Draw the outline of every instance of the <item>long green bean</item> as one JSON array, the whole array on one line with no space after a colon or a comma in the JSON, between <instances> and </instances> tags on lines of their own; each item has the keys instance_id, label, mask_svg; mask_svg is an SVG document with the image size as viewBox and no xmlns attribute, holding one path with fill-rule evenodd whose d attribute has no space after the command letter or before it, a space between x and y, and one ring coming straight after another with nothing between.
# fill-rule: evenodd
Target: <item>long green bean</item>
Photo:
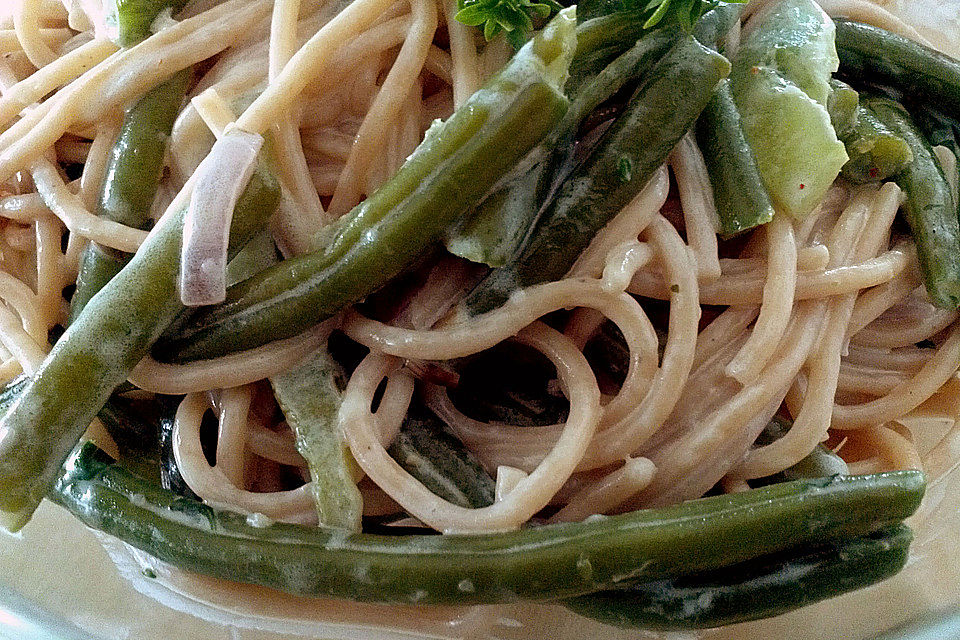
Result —
<instances>
[{"instance_id":1,"label":"long green bean","mask_svg":"<svg viewBox=\"0 0 960 640\"><path fill-rule=\"evenodd\" d=\"M182 210L156 228L127 266L89 301L85 309L62 336L0 422L0 526L13 531L22 527L55 481L62 463L115 389L146 354L163 329L183 310L177 287L183 214ZM235 253L270 217L279 199L279 189L273 177L261 165L236 205L230 232L231 254Z\"/></svg>"},{"instance_id":2,"label":"long green bean","mask_svg":"<svg viewBox=\"0 0 960 640\"><path fill-rule=\"evenodd\" d=\"M184 70L145 94L127 112L118 138L111 151L96 212L99 217L145 230L153 223L150 214L163 169L168 139L189 84L190 70ZM75 292L71 300L70 321L76 318L93 296L131 259L129 254L91 243L82 254Z\"/></svg>"},{"instance_id":3,"label":"long green bean","mask_svg":"<svg viewBox=\"0 0 960 640\"><path fill-rule=\"evenodd\" d=\"M940 308L955 309L960 305L960 224L957 213L958 209L945 176L927 141L913 123L910 116L902 106L886 98L868 98L861 101L895 134L907 141L914 160L894 178L905 194L904 212L916 245L918 258L926 290L932 302Z\"/></svg>"},{"instance_id":4,"label":"long green bean","mask_svg":"<svg viewBox=\"0 0 960 640\"><path fill-rule=\"evenodd\" d=\"M526 243L507 265L494 270L467 298L464 305L473 314L483 313L502 305L515 289L563 277L597 232L638 193L700 114L718 84L729 72L730 66L726 58L702 45L689 34L679 38L668 54L653 68L631 99L623 115L611 125L592 155L569 176L532 229Z\"/></svg>"},{"instance_id":5,"label":"long green bean","mask_svg":"<svg viewBox=\"0 0 960 640\"><path fill-rule=\"evenodd\" d=\"M559 90L575 47L575 24L570 10L562 12L536 38L526 45L488 85L473 95L446 123L437 124L397 174L387 183L349 213L326 248L282 262L229 290L226 303L199 313L195 319L155 350L157 357L172 360L206 358L256 346L296 334L383 286L438 240L447 227L474 204L554 128L569 104Z\"/></svg>"},{"instance_id":6,"label":"long green bean","mask_svg":"<svg viewBox=\"0 0 960 640\"><path fill-rule=\"evenodd\" d=\"M845 19L836 19L836 45L840 60L840 70L846 77L864 82L894 87L919 102L934 104L953 117L960 117L960 61L912 40L877 27Z\"/></svg>"},{"instance_id":7,"label":"long green bean","mask_svg":"<svg viewBox=\"0 0 960 640\"><path fill-rule=\"evenodd\" d=\"M908 527L901 524L868 536L761 558L711 572L643 583L579 597L562 603L579 614L617 627L669 630L683 630L715 627L775 616L825 599L868 586L894 575L906 564L912 533Z\"/></svg>"},{"instance_id":8,"label":"long green bean","mask_svg":"<svg viewBox=\"0 0 960 640\"><path fill-rule=\"evenodd\" d=\"M572 101L564 117L545 140L531 153L537 157L533 165L488 196L472 213L464 218L452 232L446 243L448 250L459 256L495 267L503 266L519 248L551 188L562 176L557 174L568 173L574 148L574 137L581 122L603 102L612 96L630 81L647 73L678 37L678 29L664 29L648 34L589 80L571 90L569 80L566 89Z\"/></svg>"},{"instance_id":9,"label":"long green bean","mask_svg":"<svg viewBox=\"0 0 960 640\"><path fill-rule=\"evenodd\" d=\"M744 135L739 112L731 94L728 80L723 80L697 122L697 139L707 164L722 236L729 237L770 221L774 214L774 209L758 171L754 154Z\"/></svg>"},{"instance_id":10,"label":"long green bean","mask_svg":"<svg viewBox=\"0 0 960 640\"><path fill-rule=\"evenodd\" d=\"M429 604L489 603L569 597L609 587L624 580L652 580L714 569L799 546L860 536L901 521L917 509L924 489L923 474L911 471L783 483L752 491L697 500L669 508L644 511L587 522L556 525L499 534L438 536L378 536L282 524L258 528L250 526L243 515L221 511L163 490L124 471L92 445L85 446L71 460L51 497L88 525L113 535L163 561L203 574L269 586L293 593L340 597L364 601Z\"/></svg>"}]
</instances>

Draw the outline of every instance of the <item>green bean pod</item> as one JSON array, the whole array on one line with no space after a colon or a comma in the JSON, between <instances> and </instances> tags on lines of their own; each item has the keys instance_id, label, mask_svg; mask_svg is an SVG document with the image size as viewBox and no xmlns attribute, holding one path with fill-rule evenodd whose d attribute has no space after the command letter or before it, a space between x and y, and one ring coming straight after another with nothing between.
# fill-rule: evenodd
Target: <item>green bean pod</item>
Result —
<instances>
[{"instance_id":1,"label":"green bean pod","mask_svg":"<svg viewBox=\"0 0 960 640\"><path fill-rule=\"evenodd\" d=\"M644 31L643 22L635 12L620 11L588 20L578 27L576 53L564 88L572 103L561 123L531 155L535 156L532 165L491 194L449 233L446 242L448 250L458 256L494 267L502 267L519 248L552 189L571 172L575 135L580 124L594 109L629 83L643 76L669 48L681 31L676 25ZM712 47L737 21L743 9L743 4L723 4L708 11L694 26L692 33L705 46ZM625 50L624 43L638 40L631 48Z\"/></svg>"},{"instance_id":2,"label":"green bean pod","mask_svg":"<svg viewBox=\"0 0 960 640\"><path fill-rule=\"evenodd\" d=\"M717 627L775 616L832 597L877 583L897 573L907 562L912 533L906 525L900 524L867 536L761 558L711 572L637 584L571 599L562 603L579 614L617 627L665 630L685 630Z\"/></svg>"},{"instance_id":3,"label":"green bean pod","mask_svg":"<svg viewBox=\"0 0 960 640\"><path fill-rule=\"evenodd\" d=\"M728 80L724 80L720 85L697 122L697 140L705 159L711 183L722 236L729 237L771 221L775 212L757 168L753 152L745 137L740 121L740 115L731 93Z\"/></svg>"},{"instance_id":4,"label":"green bean pod","mask_svg":"<svg viewBox=\"0 0 960 640\"><path fill-rule=\"evenodd\" d=\"M419 147L392 179L349 213L326 248L283 261L231 289L224 304L203 311L155 350L157 357L177 361L213 357L295 335L383 286L436 242L449 225L471 207L554 128L567 109L568 101L559 90L575 45L575 29L570 11L561 12L538 37L526 45L488 85L476 93L444 123L435 124Z\"/></svg>"},{"instance_id":5,"label":"green bean pod","mask_svg":"<svg viewBox=\"0 0 960 640\"><path fill-rule=\"evenodd\" d=\"M532 230L526 243L507 265L494 270L467 298L464 305L473 314L483 313L502 305L514 290L542 282L562 278L599 230L636 196L701 113L719 82L729 73L730 65L726 58L702 45L689 34L681 38L651 71L631 99L625 111L604 135L595 151L565 181Z\"/></svg>"},{"instance_id":6,"label":"green bean pod","mask_svg":"<svg viewBox=\"0 0 960 640\"><path fill-rule=\"evenodd\" d=\"M894 87L920 102L935 104L954 117L960 116L960 61L912 40L877 27L845 19L836 19L836 46L840 61L840 71L844 76L860 81Z\"/></svg>"},{"instance_id":7,"label":"green bean pod","mask_svg":"<svg viewBox=\"0 0 960 640\"><path fill-rule=\"evenodd\" d=\"M99 217L140 229L147 229L152 223L150 212L161 178L169 136L187 90L191 74L190 70L184 70L146 93L127 111L118 139L111 150L96 213ZM129 262L130 255L91 242L82 254L75 292L71 300L70 323L74 320L93 296Z\"/></svg>"},{"instance_id":8,"label":"green bean pod","mask_svg":"<svg viewBox=\"0 0 960 640\"><path fill-rule=\"evenodd\" d=\"M337 418L342 399L342 390L345 385L345 375L342 368L325 349L321 349L295 368L269 378L276 398L295 436L297 450L308 463L311 479L311 492L321 526L354 530L360 530L363 506L362 498L352 474L356 466L342 435Z\"/></svg>"},{"instance_id":9,"label":"green bean pod","mask_svg":"<svg viewBox=\"0 0 960 640\"><path fill-rule=\"evenodd\" d=\"M426 409L415 415L407 417L388 451L391 456L409 473L434 493L448 501L463 507L480 508L493 504L495 497L495 482L483 468L471 452L456 438L445 430L441 421Z\"/></svg>"},{"instance_id":10,"label":"green bean pod","mask_svg":"<svg viewBox=\"0 0 960 640\"><path fill-rule=\"evenodd\" d=\"M85 309L62 336L0 422L0 526L14 532L23 526L55 481L64 460L115 389L146 354L159 335L184 308L177 289L183 214L182 210L153 231L127 266L89 301ZM279 200L279 189L272 175L261 165L238 201L230 231L230 247L232 255L270 218Z\"/></svg>"},{"instance_id":11,"label":"green bean pod","mask_svg":"<svg viewBox=\"0 0 960 640\"><path fill-rule=\"evenodd\" d=\"M956 309L960 304L960 228L957 205L954 201L949 184L928 142L914 124L905 109L895 102L882 98L869 98L862 101L892 132L906 141L913 155L913 161L894 178L906 195L906 201L903 208L915 242L922 275L927 292L934 305L946 309Z\"/></svg>"},{"instance_id":12,"label":"green bean pod","mask_svg":"<svg viewBox=\"0 0 960 640\"><path fill-rule=\"evenodd\" d=\"M337 597L369 602L435 604L501 603L521 600L571 597L605 588L624 580L652 580L710 570L803 545L860 536L900 521L915 511L924 492L923 474L913 471L783 483L747 492L695 500L677 506L598 519L495 534L382 536L277 523L264 527L251 527L243 515L219 510L168 492L123 470L89 443L73 455L51 497L89 526L113 535L165 562L206 575L262 585L297 594Z\"/></svg>"}]
</instances>

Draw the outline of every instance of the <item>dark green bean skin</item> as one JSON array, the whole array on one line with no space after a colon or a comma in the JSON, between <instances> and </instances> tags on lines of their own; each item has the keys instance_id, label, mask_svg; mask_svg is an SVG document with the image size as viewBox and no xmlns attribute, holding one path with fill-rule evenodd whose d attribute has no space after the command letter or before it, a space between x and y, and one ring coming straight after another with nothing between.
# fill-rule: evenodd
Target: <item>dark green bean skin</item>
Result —
<instances>
[{"instance_id":1,"label":"dark green bean skin","mask_svg":"<svg viewBox=\"0 0 960 640\"><path fill-rule=\"evenodd\" d=\"M444 123L432 131L394 177L350 213L327 248L287 260L228 290L227 302L202 312L154 351L158 358L181 361L212 357L293 336L380 288L431 246L455 219L468 210L556 126L569 105L552 80L527 65L541 64L523 56L536 55L536 47L560 46L537 37L491 83L476 93ZM574 34L571 23L569 35L571 45Z\"/></svg>"},{"instance_id":2,"label":"dark green bean skin","mask_svg":"<svg viewBox=\"0 0 960 640\"><path fill-rule=\"evenodd\" d=\"M862 183L885 180L899 173L912 162L912 152L906 141L895 134L877 118L876 114L866 107L860 107L857 111L857 119L851 131L839 137L844 144L850 158L841 169L842 175L853 182Z\"/></svg>"},{"instance_id":3,"label":"dark green bean skin","mask_svg":"<svg viewBox=\"0 0 960 640\"><path fill-rule=\"evenodd\" d=\"M870 98L861 100L892 132L906 141L913 155L913 161L894 178L906 195L906 201L903 208L914 239L925 287L933 304L944 309L956 309L960 304L960 224L958 220L957 207L944 174L926 139L913 123L905 109L895 102L882 98Z\"/></svg>"},{"instance_id":4,"label":"dark green bean skin","mask_svg":"<svg viewBox=\"0 0 960 640\"><path fill-rule=\"evenodd\" d=\"M728 80L724 80L720 85L697 122L697 140L703 153L709 173L722 236L729 237L768 222L773 218L774 210L757 168L753 152L746 140L740 121L740 115L731 93Z\"/></svg>"},{"instance_id":5,"label":"dark green bean skin","mask_svg":"<svg viewBox=\"0 0 960 640\"><path fill-rule=\"evenodd\" d=\"M505 266L494 270L467 298L465 305L471 314L482 314L503 304L515 289L563 277L597 232L635 197L703 110L717 85L729 73L730 65L726 58L702 45L690 35L681 37L671 50L652 70L631 99L625 111L604 135L593 154L570 175L532 229L525 245Z\"/></svg>"},{"instance_id":6,"label":"dark green bean skin","mask_svg":"<svg viewBox=\"0 0 960 640\"><path fill-rule=\"evenodd\" d=\"M635 12L617 9L621 4L620 0L613 0L605 9L601 7L602 3L578 4L577 17L579 23L577 35L577 52L571 64L570 75L564 89L572 99L579 94L581 88L616 58L627 51L638 39L651 30L642 28L646 20ZM692 32L695 38L707 47L713 48L721 37L727 33L739 19L747 3L722 3L703 15L694 26ZM676 29L676 25L658 25L663 29L669 30Z\"/></svg>"},{"instance_id":7,"label":"dark green bean skin","mask_svg":"<svg viewBox=\"0 0 960 640\"><path fill-rule=\"evenodd\" d=\"M466 447L443 427L443 423L426 409L406 418L389 450L390 455L409 473L437 495L457 505L469 508L480 508L493 504L495 496L495 482Z\"/></svg>"},{"instance_id":8,"label":"dark green bean skin","mask_svg":"<svg viewBox=\"0 0 960 640\"><path fill-rule=\"evenodd\" d=\"M169 9L176 12L186 4L186 0L114 0L113 17L116 21L118 31L117 42L122 47L132 46L152 35L151 26L158 15L164 10Z\"/></svg>"},{"instance_id":9,"label":"dark green bean skin","mask_svg":"<svg viewBox=\"0 0 960 640\"><path fill-rule=\"evenodd\" d=\"M168 139L188 87L191 73L186 69L146 93L127 111L119 136L110 153L105 177L96 212L99 217L141 229L147 229L152 223L150 212L159 184L163 168ZM129 261L129 255L91 243L82 254L76 290L71 300L70 322L77 317L89 300Z\"/></svg>"},{"instance_id":10,"label":"dark green bean skin","mask_svg":"<svg viewBox=\"0 0 960 640\"><path fill-rule=\"evenodd\" d=\"M844 76L861 81L891 86L922 102L934 103L952 115L960 116L960 62L926 46L880 28L844 19L836 19L836 46L840 61L840 71Z\"/></svg>"},{"instance_id":11,"label":"dark green bean skin","mask_svg":"<svg viewBox=\"0 0 960 640\"><path fill-rule=\"evenodd\" d=\"M879 582L897 573L907 562L912 533L906 525L900 524L868 536L766 557L707 573L649 582L583 596L566 601L564 605L581 615L618 627L666 630L681 630L710 628L776 616L807 605Z\"/></svg>"},{"instance_id":12,"label":"dark green bean skin","mask_svg":"<svg viewBox=\"0 0 960 640\"><path fill-rule=\"evenodd\" d=\"M960 158L960 124L955 118L947 117L934 108L926 104L911 104L909 110L917 126L921 130L931 146L944 146L950 149L956 158Z\"/></svg>"},{"instance_id":13,"label":"dark green bean skin","mask_svg":"<svg viewBox=\"0 0 960 640\"><path fill-rule=\"evenodd\" d=\"M23 526L56 479L61 465L115 388L124 380L175 316L183 310L177 289L183 210L154 231L120 274L96 294L54 347L11 408L0 419L0 524L12 531ZM279 189L272 175L261 166L243 193L235 209L230 232L230 253L235 253L271 216L279 200Z\"/></svg>"},{"instance_id":14,"label":"dark green bean skin","mask_svg":"<svg viewBox=\"0 0 960 640\"><path fill-rule=\"evenodd\" d=\"M446 604L491 603L569 597L595 591L626 579L651 580L709 570L802 545L860 536L902 520L918 508L924 489L923 474L913 471L785 483L743 493L707 498L672 507L605 518L591 522L554 525L498 534L427 536L378 536L283 524L259 528L249 526L244 516L214 509L163 490L122 470L89 444L73 457L51 497L89 526L113 535L161 560L198 573L268 586L292 593L388 603Z\"/></svg>"}]
</instances>

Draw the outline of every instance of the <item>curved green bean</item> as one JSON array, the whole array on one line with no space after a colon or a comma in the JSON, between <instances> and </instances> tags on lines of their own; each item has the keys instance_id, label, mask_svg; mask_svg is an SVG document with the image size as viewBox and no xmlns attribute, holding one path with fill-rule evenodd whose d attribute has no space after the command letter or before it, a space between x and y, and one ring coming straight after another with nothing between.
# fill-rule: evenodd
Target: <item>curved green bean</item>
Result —
<instances>
[{"instance_id":1,"label":"curved green bean","mask_svg":"<svg viewBox=\"0 0 960 640\"><path fill-rule=\"evenodd\" d=\"M774 616L838 595L874 584L895 574L907 563L912 533L908 527L900 524L867 536L761 558L711 572L643 583L579 597L562 603L579 614L617 627L667 630L683 630L716 627Z\"/></svg>"},{"instance_id":2,"label":"curved green bean","mask_svg":"<svg viewBox=\"0 0 960 640\"><path fill-rule=\"evenodd\" d=\"M431 536L379 536L276 523L259 529L248 524L245 516L215 509L166 491L125 471L88 443L70 461L51 497L89 526L107 532L161 560L206 575L259 584L297 594L320 595L389 603L446 604L489 603L569 597L602 589L624 580L651 580L714 569L807 544L860 536L902 520L916 510L924 491L923 474L911 471L783 483L747 492L702 499L667 508L609 517L589 522L554 525L498 534Z\"/></svg>"}]
</instances>

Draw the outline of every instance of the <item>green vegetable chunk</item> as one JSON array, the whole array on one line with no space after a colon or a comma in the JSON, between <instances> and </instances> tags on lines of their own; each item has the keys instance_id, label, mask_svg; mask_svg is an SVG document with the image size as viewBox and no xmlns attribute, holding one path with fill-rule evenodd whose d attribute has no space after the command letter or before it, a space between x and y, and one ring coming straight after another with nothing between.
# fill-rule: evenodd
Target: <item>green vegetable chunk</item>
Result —
<instances>
[{"instance_id":1,"label":"green vegetable chunk","mask_svg":"<svg viewBox=\"0 0 960 640\"><path fill-rule=\"evenodd\" d=\"M159 15L164 11L176 12L186 4L186 0L112 0L108 5L107 25L115 26L117 32L115 39L118 44L123 47L132 46L152 35L151 27Z\"/></svg>"},{"instance_id":2,"label":"green vegetable chunk","mask_svg":"<svg viewBox=\"0 0 960 640\"><path fill-rule=\"evenodd\" d=\"M860 538L795 550L760 558L712 572L637 584L564 601L564 605L581 615L618 627L669 630L683 630L716 627L774 616L832 597L877 583L899 572L907 562L912 533L907 526L900 524Z\"/></svg>"},{"instance_id":3,"label":"green vegetable chunk","mask_svg":"<svg viewBox=\"0 0 960 640\"><path fill-rule=\"evenodd\" d=\"M838 140L826 108L831 90L829 84L830 74L838 68L838 60L834 45L834 24L812 0L785 0L774 4L764 13L755 17L757 24L745 37L734 61L731 76L732 95L741 115L744 133L756 157L758 170L775 205L794 217L803 217L812 211L821 200L848 158L843 144Z\"/></svg>"},{"instance_id":4,"label":"green vegetable chunk","mask_svg":"<svg viewBox=\"0 0 960 640\"><path fill-rule=\"evenodd\" d=\"M909 165L913 159L911 150L907 142L884 125L869 108L862 107L857 110L857 120L852 130L841 138L844 143L850 158L841 171L842 175L853 182L862 183L885 180L899 173Z\"/></svg>"},{"instance_id":5,"label":"green vegetable chunk","mask_svg":"<svg viewBox=\"0 0 960 640\"><path fill-rule=\"evenodd\" d=\"M362 498L352 475L355 464L341 434L337 417L342 398L342 389L345 384L343 370L325 349L320 349L305 362L287 372L274 376L270 380L277 400L296 437L296 448L309 465L312 486L311 492L315 502L321 526L359 531L362 513Z\"/></svg>"},{"instance_id":6,"label":"green vegetable chunk","mask_svg":"<svg viewBox=\"0 0 960 640\"><path fill-rule=\"evenodd\" d=\"M243 515L221 511L163 490L122 470L95 448L87 444L71 460L51 497L87 524L188 571L268 586L293 593L389 603L445 604L492 603L570 597L610 587L626 579L648 581L707 571L801 546L861 536L899 522L917 509L924 491L923 474L911 471L783 483L747 492L695 500L673 507L644 511L588 522L546 526L513 532L479 535L379 536L276 523L267 527L251 527Z\"/></svg>"},{"instance_id":7,"label":"green vegetable chunk","mask_svg":"<svg viewBox=\"0 0 960 640\"><path fill-rule=\"evenodd\" d=\"M844 136L851 133L857 122L857 114L859 107L859 93L847 84L835 79L830 80L831 92L827 103L827 107L831 122L838 137Z\"/></svg>"}]
</instances>

